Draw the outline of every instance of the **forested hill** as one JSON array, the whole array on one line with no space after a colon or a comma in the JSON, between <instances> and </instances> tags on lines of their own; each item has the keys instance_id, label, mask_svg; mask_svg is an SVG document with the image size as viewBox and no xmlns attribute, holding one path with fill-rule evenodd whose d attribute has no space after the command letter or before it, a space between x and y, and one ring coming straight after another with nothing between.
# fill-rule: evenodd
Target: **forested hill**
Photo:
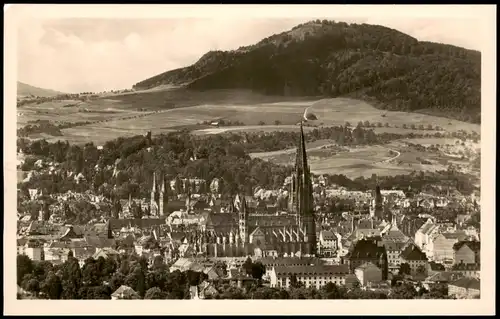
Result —
<instances>
[{"instance_id":1,"label":"forested hill","mask_svg":"<svg viewBox=\"0 0 500 319\"><path fill-rule=\"evenodd\" d=\"M134 89L152 88L163 84L185 85L192 89L246 88L269 94L298 95L352 96L369 101L377 107L391 110L420 111L471 122L480 123L481 53L450 45L420 41L396 30L381 26L316 20L295 27L289 31L268 37L256 44L233 51L212 51L205 54L193 65L163 73L135 84Z\"/></svg>"}]
</instances>

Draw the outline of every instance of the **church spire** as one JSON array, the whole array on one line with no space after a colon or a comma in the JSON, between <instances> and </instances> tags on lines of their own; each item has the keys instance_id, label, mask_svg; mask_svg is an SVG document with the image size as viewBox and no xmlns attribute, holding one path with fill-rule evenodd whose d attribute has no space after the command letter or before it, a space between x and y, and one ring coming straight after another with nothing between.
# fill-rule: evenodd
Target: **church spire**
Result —
<instances>
[{"instance_id":1,"label":"church spire","mask_svg":"<svg viewBox=\"0 0 500 319\"><path fill-rule=\"evenodd\" d=\"M307 246L305 254L314 255L316 252L316 224L314 213L312 187L310 171L307 159L307 155L304 132L302 122L300 128L300 137L296 168L298 174L297 179L300 185L298 189L298 202L299 228L305 228L307 239Z\"/></svg>"},{"instance_id":2,"label":"church spire","mask_svg":"<svg viewBox=\"0 0 500 319\"><path fill-rule=\"evenodd\" d=\"M150 205L150 214L152 215L156 215L157 211L156 205L156 174L157 173L153 172L153 180L151 192Z\"/></svg>"}]
</instances>

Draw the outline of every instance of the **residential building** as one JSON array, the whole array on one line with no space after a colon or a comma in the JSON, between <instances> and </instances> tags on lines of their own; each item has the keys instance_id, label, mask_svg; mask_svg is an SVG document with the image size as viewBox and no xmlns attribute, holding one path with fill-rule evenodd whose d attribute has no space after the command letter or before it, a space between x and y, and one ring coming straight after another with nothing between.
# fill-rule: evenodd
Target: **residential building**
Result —
<instances>
[{"instance_id":1,"label":"residential building","mask_svg":"<svg viewBox=\"0 0 500 319\"><path fill-rule=\"evenodd\" d=\"M318 242L319 253L323 256L331 257L334 256L338 247L338 242L340 241L341 237L340 235L332 231L328 230L322 230L319 234L319 244Z\"/></svg>"},{"instance_id":2,"label":"residential building","mask_svg":"<svg viewBox=\"0 0 500 319\"><path fill-rule=\"evenodd\" d=\"M170 272L175 272L173 271L179 270L180 272L184 272L188 270L197 271L199 272L204 270L205 268L204 266L197 262L186 258L179 258L170 268Z\"/></svg>"},{"instance_id":3,"label":"residential building","mask_svg":"<svg viewBox=\"0 0 500 319\"><path fill-rule=\"evenodd\" d=\"M409 238L398 228L397 219L395 215L393 214L390 228L385 231L381 232L382 237L385 242L406 243L409 241Z\"/></svg>"},{"instance_id":4,"label":"residential building","mask_svg":"<svg viewBox=\"0 0 500 319\"><path fill-rule=\"evenodd\" d=\"M454 253L454 264L480 264L480 241L461 241L456 243L453 247Z\"/></svg>"},{"instance_id":5,"label":"residential building","mask_svg":"<svg viewBox=\"0 0 500 319\"><path fill-rule=\"evenodd\" d=\"M480 280L475 278L467 277L463 277L459 279L448 284L448 295L455 297L459 299L468 299L479 298L480 294Z\"/></svg>"},{"instance_id":6,"label":"residential building","mask_svg":"<svg viewBox=\"0 0 500 319\"><path fill-rule=\"evenodd\" d=\"M343 257L343 263L347 264L352 274L356 268L368 262L370 262L374 264L382 270L383 281L387 279L388 272L388 268L387 253L382 241L377 239L363 239L356 242L351 248L351 249L347 255Z\"/></svg>"},{"instance_id":7,"label":"residential building","mask_svg":"<svg viewBox=\"0 0 500 319\"><path fill-rule=\"evenodd\" d=\"M320 259L313 257L276 257L278 258L270 257L266 257L258 260L265 266L266 270L266 275L269 277L274 267L290 267L305 266L320 265L324 263Z\"/></svg>"},{"instance_id":8,"label":"residential building","mask_svg":"<svg viewBox=\"0 0 500 319\"><path fill-rule=\"evenodd\" d=\"M28 256L31 260L35 261L39 261L44 260L43 248L43 244L39 243L41 242L33 241L30 240L26 242L24 249L24 254Z\"/></svg>"},{"instance_id":9,"label":"residential building","mask_svg":"<svg viewBox=\"0 0 500 319\"><path fill-rule=\"evenodd\" d=\"M368 262L356 268L354 272L357 278L362 286L366 286L370 283L377 283L381 281L382 281L382 270L371 262Z\"/></svg>"},{"instance_id":10,"label":"residential building","mask_svg":"<svg viewBox=\"0 0 500 319\"><path fill-rule=\"evenodd\" d=\"M18 238L17 241L17 254L20 255L25 255L25 250L26 244L28 241L28 239L26 238Z\"/></svg>"},{"instance_id":11,"label":"residential building","mask_svg":"<svg viewBox=\"0 0 500 319\"><path fill-rule=\"evenodd\" d=\"M407 263L410 267L412 274L416 274L427 275L428 264L428 260L426 254L421 251L420 248L413 244L410 244L402 251L401 256L401 263Z\"/></svg>"},{"instance_id":12,"label":"residential building","mask_svg":"<svg viewBox=\"0 0 500 319\"><path fill-rule=\"evenodd\" d=\"M293 280L297 280L298 283L302 283L306 288L313 287L318 289L330 282L339 285L345 285L346 277L349 273L349 269L347 265L314 265L312 266L292 266L294 267L280 266L274 267L270 275L271 287L279 287L290 288Z\"/></svg>"},{"instance_id":13,"label":"residential building","mask_svg":"<svg viewBox=\"0 0 500 319\"><path fill-rule=\"evenodd\" d=\"M407 243L397 242L389 242L383 241L383 244L385 248L387 253L388 267L389 271L394 272L398 270L401 264L401 254L404 249L408 244Z\"/></svg>"},{"instance_id":14,"label":"residential building","mask_svg":"<svg viewBox=\"0 0 500 319\"><path fill-rule=\"evenodd\" d=\"M433 242L438 233L440 227L436 224L430 218L416 231L414 241L417 246L430 258L432 258L433 248Z\"/></svg>"},{"instance_id":15,"label":"residential building","mask_svg":"<svg viewBox=\"0 0 500 319\"><path fill-rule=\"evenodd\" d=\"M480 264L467 264L461 263L463 264L456 264L451 267L451 271L454 273L458 273L466 277L480 278Z\"/></svg>"},{"instance_id":16,"label":"residential building","mask_svg":"<svg viewBox=\"0 0 500 319\"><path fill-rule=\"evenodd\" d=\"M443 272L438 272L431 275L430 275L425 279L424 284L447 284L451 282L453 282L463 277L460 273L457 273L449 271L441 271Z\"/></svg>"},{"instance_id":17,"label":"residential building","mask_svg":"<svg viewBox=\"0 0 500 319\"><path fill-rule=\"evenodd\" d=\"M457 232L447 232L439 234L433 241L433 260L446 263L453 263L454 257L454 251L453 246L458 242L465 239L466 237L465 233L459 231Z\"/></svg>"}]
</instances>

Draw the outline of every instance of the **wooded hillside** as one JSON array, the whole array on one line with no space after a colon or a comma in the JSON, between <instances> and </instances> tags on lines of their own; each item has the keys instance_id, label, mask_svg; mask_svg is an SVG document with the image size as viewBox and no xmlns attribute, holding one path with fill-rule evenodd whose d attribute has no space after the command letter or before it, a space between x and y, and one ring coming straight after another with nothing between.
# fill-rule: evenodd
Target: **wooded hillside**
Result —
<instances>
[{"instance_id":1,"label":"wooded hillside","mask_svg":"<svg viewBox=\"0 0 500 319\"><path fill-rule=\"evenodd\" d=\"M199 90L237 88L251 89L268 94L291 95L351 96L369 101L377 107L390 110L416 111L449 117L470 122L480 123L481 57L480 52L443 44L423 42L398 31L382 26L317 20L295 27L289 31L269 37L254 45L227 52L217 51L207 53L197 62L191 66L166 72L136 84L134 89L144 89L166 84L185 85L189 88Z\"/></svg>"}]
</instances>

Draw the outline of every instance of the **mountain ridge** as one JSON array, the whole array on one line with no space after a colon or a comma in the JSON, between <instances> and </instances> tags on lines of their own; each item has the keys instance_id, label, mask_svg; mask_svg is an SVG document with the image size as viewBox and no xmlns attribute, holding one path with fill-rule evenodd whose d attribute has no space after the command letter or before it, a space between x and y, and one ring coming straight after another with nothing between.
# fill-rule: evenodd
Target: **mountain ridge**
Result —
<instances>
[{"instance_id":1,"label":"mountain ridge","mask_svg":"<svg viewBox=\"0 0 500 319\"><path fill-rule=\"evenodd\" d=\"M181 85L193 90L226 89L230 88L249 89L268 94L289 95L321 95L327 97L351 96L372 102L378 108L413 112L424 111L469 122L480 123L481 53L451 45L422 41L394 29L377 25L359 24L321 20L315 20L297 26L287 31L269 36L255 44L241 47L232 51L208 51L193 65L164 72L135 84L133 89L148 89L163 85Z\"/></svg>"},{"instance_id":2,"label":"mountain ridge","mask_svg":"<svg viewBox=\"0 0 500 319\"><path fill-rule=\"evenodd\" d=\"M65 93L49 89L37 87L31 85L20 81L17 81L17 95L18 97L23 96L30 96L30 95L42 97L50 97L60 95Z\"/></svg>"}]
</instances>

